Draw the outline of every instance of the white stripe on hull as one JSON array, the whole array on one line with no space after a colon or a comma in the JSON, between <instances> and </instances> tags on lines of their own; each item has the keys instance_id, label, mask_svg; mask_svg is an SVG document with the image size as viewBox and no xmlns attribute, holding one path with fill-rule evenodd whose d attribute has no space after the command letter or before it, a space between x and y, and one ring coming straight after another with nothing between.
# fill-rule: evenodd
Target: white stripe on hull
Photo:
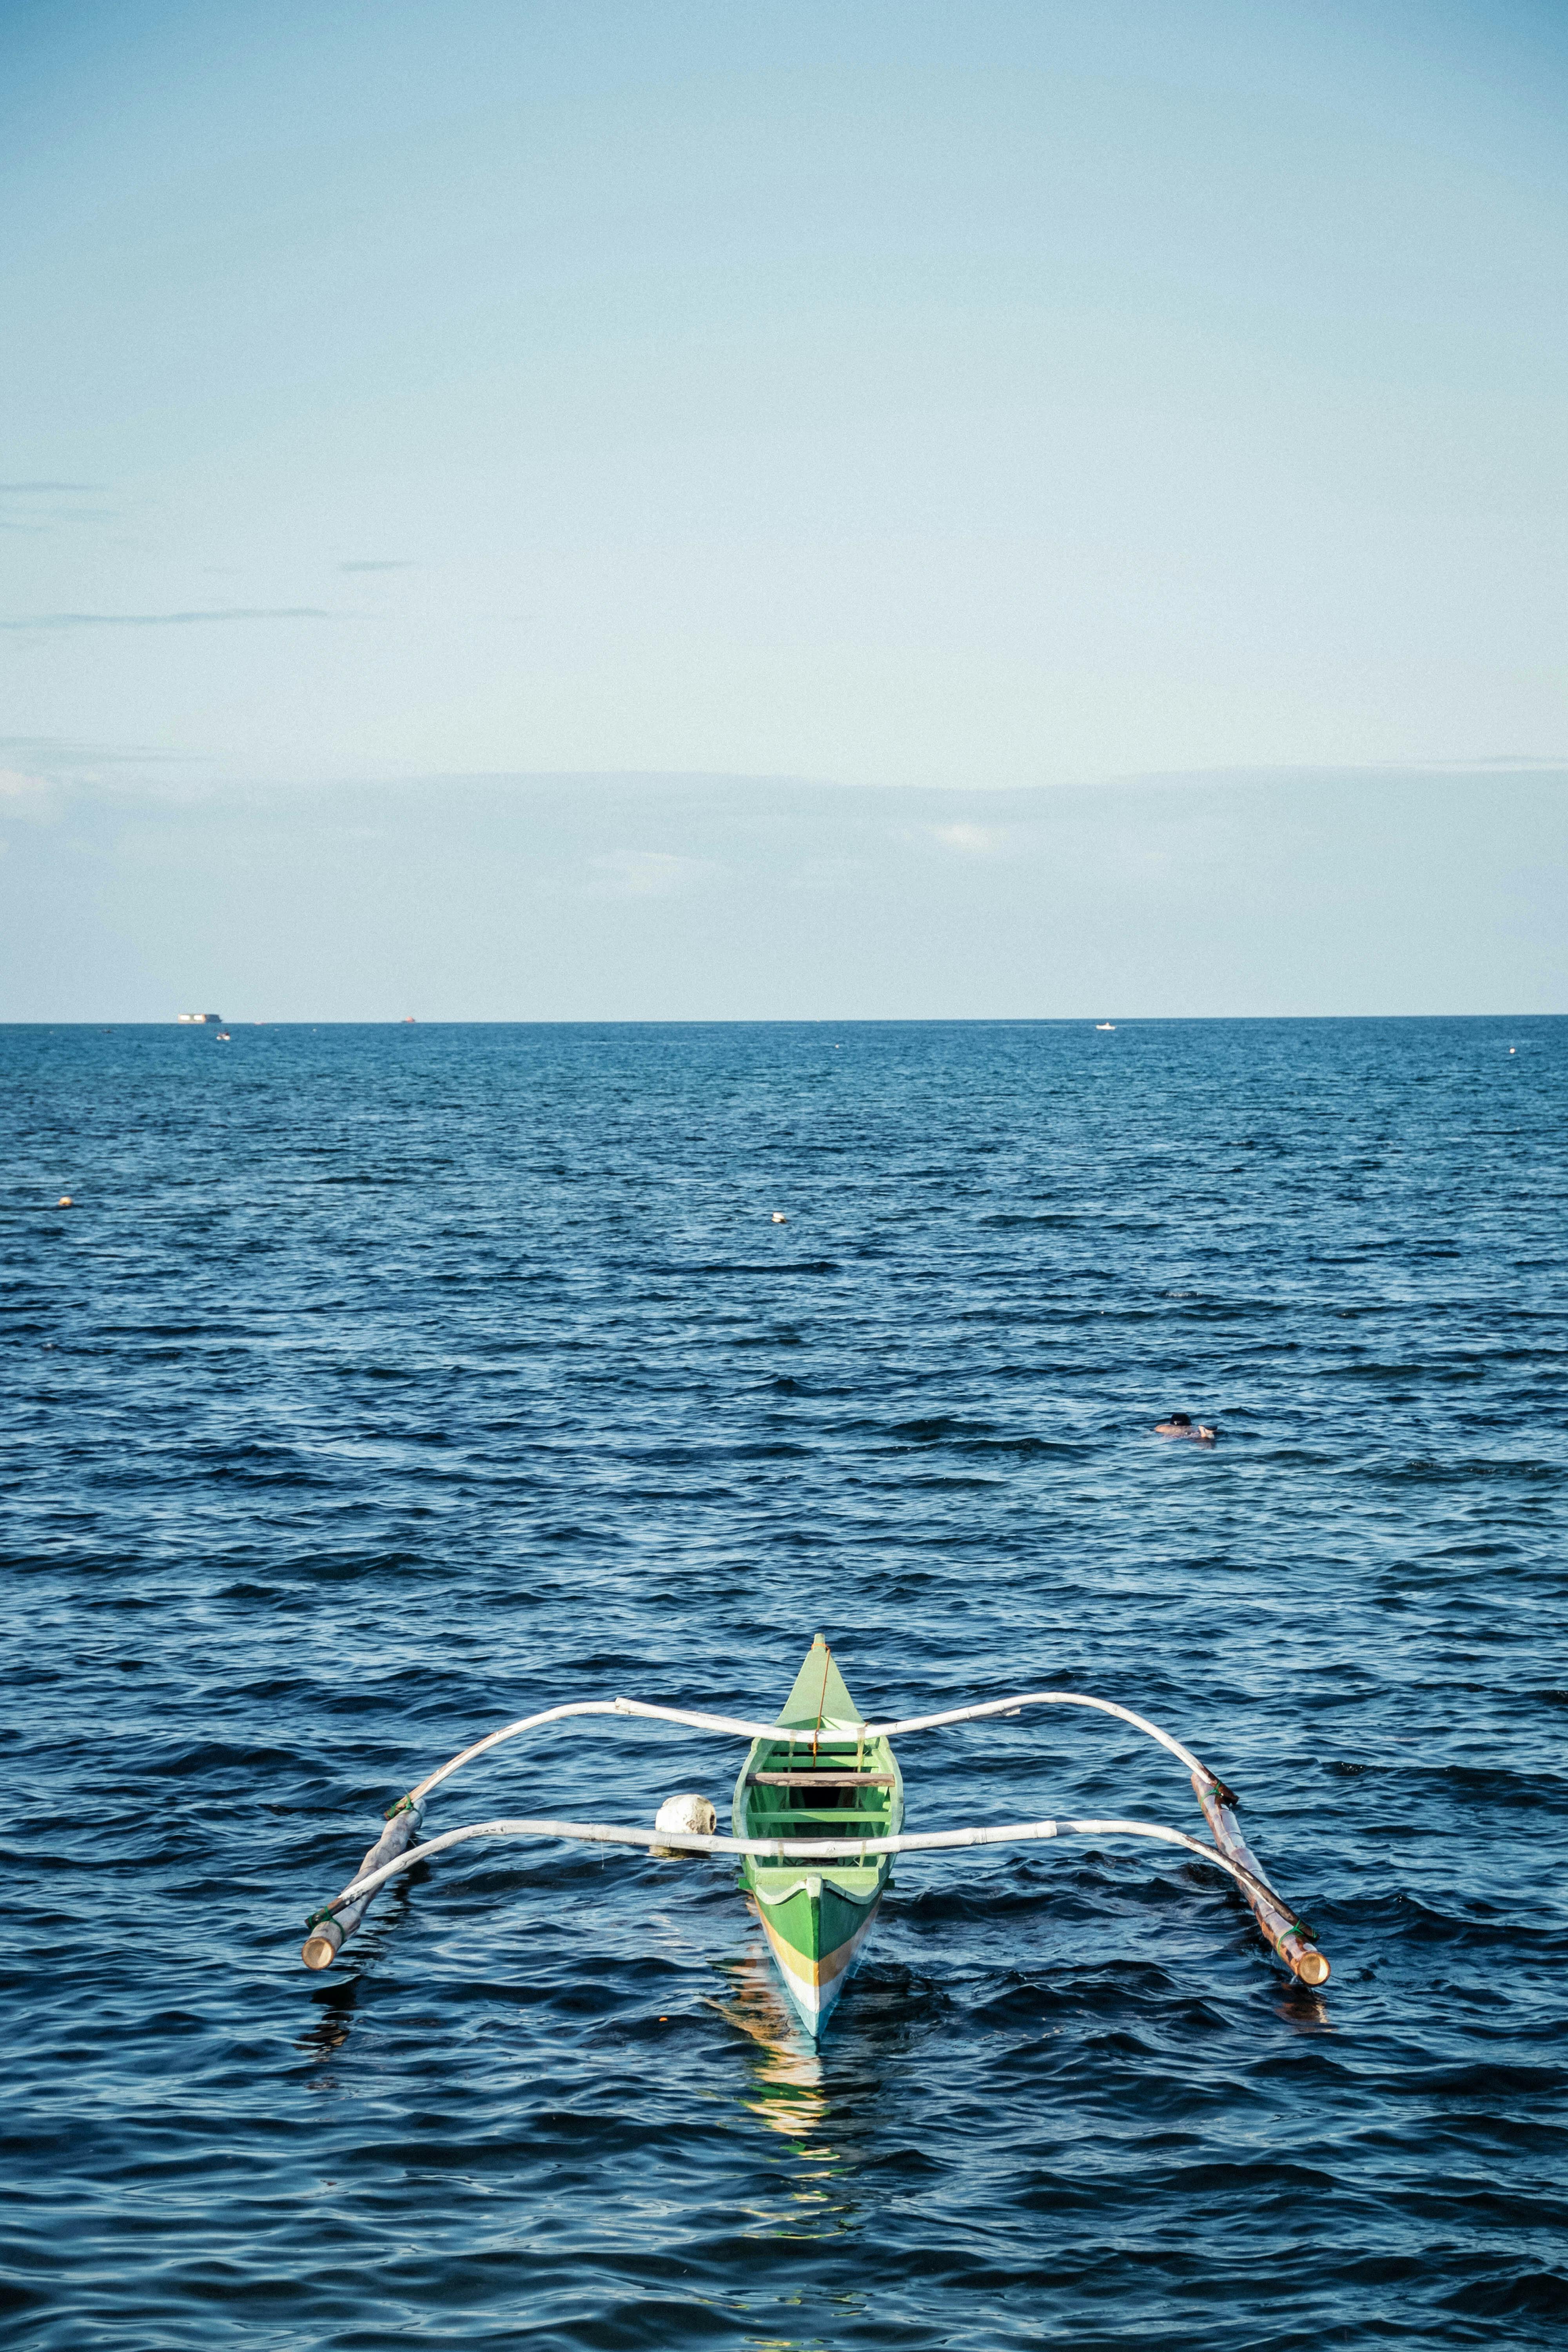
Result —
<instances>
[{"instance_id":1,"label":"white stripe on hull","mask_svg":"<svg viewBox=\"0 0 1568 2352\"><path fill-rule=\"evenodd\" d=\"M879 1893L848 1941L819 1961L807 1960L776 1932L763 1907L757 1910L791 2004L814 2039L821 2034L851 1975L879 1908Z\"/></svg>"}]
</instances>

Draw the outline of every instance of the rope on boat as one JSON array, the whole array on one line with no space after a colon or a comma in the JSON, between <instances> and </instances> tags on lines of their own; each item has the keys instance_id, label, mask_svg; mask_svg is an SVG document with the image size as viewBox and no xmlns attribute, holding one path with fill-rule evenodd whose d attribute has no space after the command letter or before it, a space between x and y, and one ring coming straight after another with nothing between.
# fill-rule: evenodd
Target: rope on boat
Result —
<instances>
[{"instance_id":1,"label":"rope on boat","mask_svg":"<svg viewBox=\"0 0 1568 2352\"><path fill-rule=\"evenodd\" d=\"M1067 1819L865 1839L741 1838L723 1834L647 1830L634 1825L579 1823L546 1819L503 1819L456 1828L405 1852L355 1879L318 1917L333 1918L345 1906L361 1906L392 1877L444 1850L475 1839L559 1839L707 1854L735 1853L765 1856L785 1864L813 1861L864 1861L870 1856L1051 1839L1066 1834L1136 1836L1178 1846L1228 1873L1248 1895L1279 1899L1252 1871L1184 1832L1167 1826L1123 1819Z\"/></svg>"}]
</instances>

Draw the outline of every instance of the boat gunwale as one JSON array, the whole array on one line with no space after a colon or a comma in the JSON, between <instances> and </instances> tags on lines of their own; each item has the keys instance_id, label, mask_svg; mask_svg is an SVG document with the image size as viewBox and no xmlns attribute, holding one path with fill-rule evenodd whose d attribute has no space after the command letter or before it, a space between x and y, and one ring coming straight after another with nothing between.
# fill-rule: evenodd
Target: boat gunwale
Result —
<instances>
[{"instance_id":1,"label":"boat gunwale","mask_svg":"<svg viewBox=\"0 0 1568 2352\"><path fill-rule=\"evenodd\" d=\"M855 1859L805 1868L814 1856L789 1854L790 1844L811 1845L839 1826L851 1839L864 1821L863 1843L902 1832L905 1812L903 1777L890 1743L884 1736L868 1740L858 1731L854 1745L863 1768L850 1772L834 1771L834 1782L840 1787L862 1780L883 1801L864 1815L847 1807L758 1806L752 1794L776 1785L755 1778L772 1750L793 1750L814 1735L810 1727L779 1725L769 1738L753 1740L737 1777L731 1806L732 1833L749 1839L766 1838L780 1850L776 1860L747 1853L742 1856L741 1883L748 1893L759 1894L765 1879L768 1901L784 1899L776 1882L786 1875L794 1886L808 1874L835 1885L845 1898L859 1907L886 1889L893 1857L889 1853L867 1853ZM795 1774L778 1791L781 1795L798 1795ZM826 1822L813 1822L813 1810L829 1816ZM784 1822L796 1825L791 1837L784 1828ZM817 1737L818 1749L829 1744ZM847 1748L848 1740L832 1743Z\"/></svg>"}]
</instances>

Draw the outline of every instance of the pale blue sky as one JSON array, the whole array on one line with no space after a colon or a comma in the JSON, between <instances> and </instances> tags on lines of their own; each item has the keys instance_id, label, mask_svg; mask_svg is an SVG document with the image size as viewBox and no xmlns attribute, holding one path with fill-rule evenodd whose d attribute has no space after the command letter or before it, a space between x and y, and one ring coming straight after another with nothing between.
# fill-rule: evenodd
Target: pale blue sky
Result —
<instances>
[{"instance_id":1,"label":"pale blue sky","mask_svg":"<svg viewBox=\"0 0 1568 2352\"><path fill-rule=\"evenodd\" d=\"M150 787L214 793L484 775L660 774L981 792L1174 772L1449 770L1568 752L1563 625L1568 512L1568 19L1559 6L1163 5L53 5L0 10L0 737L6 806Z\"/></svg>"}]
</instances>

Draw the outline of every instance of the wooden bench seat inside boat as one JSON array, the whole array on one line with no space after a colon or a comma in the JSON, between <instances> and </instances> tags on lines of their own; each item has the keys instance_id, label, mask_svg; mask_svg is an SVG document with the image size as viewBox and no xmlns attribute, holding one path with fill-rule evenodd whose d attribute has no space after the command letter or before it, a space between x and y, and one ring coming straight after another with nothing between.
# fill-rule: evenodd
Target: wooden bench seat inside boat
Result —
<instances>
[{"instance_id":1,"label":"wooden bench seat inside boat","mask_svg":"<svg viewBox=\"0 0 1568 2352\"><path fill-rule=\"evenodd\" d=\"M861 1839L887 1834L887 1816L868 1814L806 1816L793 1814L770 1817L753 1824L753 1834L785 1844L795 1841L816 1842L826 1838Z\"/></svg>"},{"instance_id":2,"label":"wooden bench seat inside boat","mask_svg":"<svg viewBox=\"0 0 1568 2352\"><path fill-rule=\"evenodd\" d=\"M805 1769L783 1771L751 1771L746 1776L747 1784L789 1788L813 1788L834 1789L862 1787L891 1787L895 1777L889 1772L834 1772Z\"/></svg>"}]
</instances>

